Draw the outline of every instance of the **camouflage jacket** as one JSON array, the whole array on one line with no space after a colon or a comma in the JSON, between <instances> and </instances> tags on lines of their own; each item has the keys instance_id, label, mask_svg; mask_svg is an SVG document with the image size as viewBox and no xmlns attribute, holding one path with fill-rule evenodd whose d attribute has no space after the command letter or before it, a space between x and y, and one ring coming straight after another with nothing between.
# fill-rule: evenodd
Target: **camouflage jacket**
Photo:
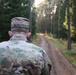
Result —
<instances>
[{"instance_id":1,"label":"camouflage jacket","mask_svg":"<svg viewBox=\"0 0 76 75\"><path fill-rule=\"evenodd\" d=\"M35 73L36 71L39 75L41 73L41 69L43 68L45 63L48 63L46 64L50 63L49 59L47 59L47 57L46 53L42 50L43 49L33 44L29 43L24 40L20 40L14 39L13 38L11 39L8 41L7 41L0 43L0 75L28 75L28 73L26 72L31 71L32 72L33 69L34 73L34 74L32 73L34 75L38 75L36 74Z\"/></svg>"}]
</instances>

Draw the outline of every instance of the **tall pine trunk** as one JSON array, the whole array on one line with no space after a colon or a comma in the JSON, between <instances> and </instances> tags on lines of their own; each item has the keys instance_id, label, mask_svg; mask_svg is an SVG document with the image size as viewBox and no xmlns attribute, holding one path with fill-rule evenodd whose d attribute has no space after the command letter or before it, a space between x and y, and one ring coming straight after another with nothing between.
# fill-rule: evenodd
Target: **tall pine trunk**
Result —
<instances>
[{"instance_id":1,"label":"tall pine trunk","mask_svg":"<svg viewBox=\"0 0 76 75\"><path fill-rule=\"evenodd\" d=\"M32 12L31 7L32 9L32 4L31 0L29 0L29 14L30 26L30 30L32 34Z\"/></svg>"},{"instance_id":2,"label":"tall pine trunk","mask_svg":"<svg viewBox=\"0 0 76 75\"><path fill-rule=\"evenodd\" d=\"M68 27L68 31L67 35L68 35L67 41L68 43L67 47L70 51L71 49L71 44L70 31L70 7L69 0L66 0L67 12L67 21Z\"/></svg>"},{"instance_id":3,"label":"tall pine trunk","mask_svg":"<svg viewBox=\"0 0 76 75\"><path fill-rule=\"evenodd\" d=\"M58 0L58 40L60 37L60 32L59 34L60 30L60 6L61 2L62 1Z\"/></svg>"}]
</instances>

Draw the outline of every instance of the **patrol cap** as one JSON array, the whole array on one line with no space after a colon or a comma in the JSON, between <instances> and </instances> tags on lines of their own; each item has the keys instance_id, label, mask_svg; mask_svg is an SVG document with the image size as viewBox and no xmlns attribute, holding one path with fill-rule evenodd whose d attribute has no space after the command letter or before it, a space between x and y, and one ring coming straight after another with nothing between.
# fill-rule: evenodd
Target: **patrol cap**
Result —
<instances>
[{"instance_id":1,"label":"patrol cap","mask_svg":"<svg viewBox=\"0 0 76 75\"><path fill-rule=\"evenodd\" d=\"M15 17L11 19L11 29L16 28L22 28L29 29L29 20L27 18L19 17Z\"/></svg>"}]
</instances>

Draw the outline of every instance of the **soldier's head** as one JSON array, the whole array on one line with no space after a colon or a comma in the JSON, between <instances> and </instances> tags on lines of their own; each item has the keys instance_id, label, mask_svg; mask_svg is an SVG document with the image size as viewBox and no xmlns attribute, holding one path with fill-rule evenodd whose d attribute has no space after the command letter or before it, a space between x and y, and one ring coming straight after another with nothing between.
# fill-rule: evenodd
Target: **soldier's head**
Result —
<instances>
[{"instance_id":1,"label":"soldier's head","mask_svg":"<svg viewBox=\"0 0 76 75\"><path fill-rule=\"evenodd\" d=\"M10 37L15 34L17 33L18 34L19 33L20 34L24 33L22 34L26 34L29 33L29 20L27 18L19 17L15 17L11 19L11 31L9 31L9 35Z\"/></svg>"}]
</instances>

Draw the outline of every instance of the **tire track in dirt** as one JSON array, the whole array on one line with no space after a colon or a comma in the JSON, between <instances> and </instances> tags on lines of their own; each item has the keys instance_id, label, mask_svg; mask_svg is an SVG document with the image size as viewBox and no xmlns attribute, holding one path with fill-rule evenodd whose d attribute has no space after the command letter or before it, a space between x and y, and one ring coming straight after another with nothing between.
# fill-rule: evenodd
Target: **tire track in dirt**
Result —
<instances>
[{"instance_id":1,"label":"tire track in dirt","mask_svg":"<svg viewBox=\"0 0 76 75\"><path fill-rule=\"evenodd\" d=\"M59 49L56 48L48 39L43 36L39 36L41 44L40 42L39 46L40 46L46 51L52 63L52 68L51 75L76 75L76 70L68 61L64 56L64 54L63 56Z\"/></svg>"}]
</instances>

